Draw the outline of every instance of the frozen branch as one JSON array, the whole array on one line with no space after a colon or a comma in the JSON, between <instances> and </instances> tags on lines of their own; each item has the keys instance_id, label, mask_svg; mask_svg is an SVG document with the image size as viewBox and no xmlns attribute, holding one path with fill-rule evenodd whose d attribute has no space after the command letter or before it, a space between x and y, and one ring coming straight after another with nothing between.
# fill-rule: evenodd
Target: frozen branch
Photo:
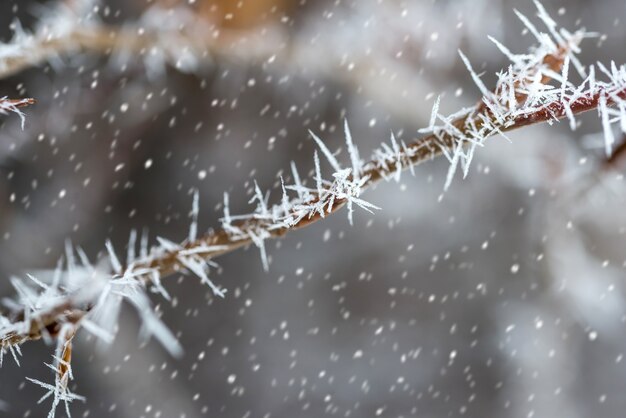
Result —
<instances>
[{"instance_id":1,"label":"frozen branch","mask_svg":"<svg viewBox=\"0 0 626 418\"><path fill-rule=\"evenodd\" d=\"M223 227L195 240L197 226L192 222L190 239L180 245L163 239L149 254L122 264L108 244L112 272L96 270L85 263L81 268L91 268L93 274L103 275L107 280L136 290L150 285L162 292L161 278L179 271L191 271L209 285L218 296L224 296L224 292L208 278L211 259L251 244L261 249L264 266L268 265L263 243L268 239L281 237L290 231L305 227L337 211L344 206L357 206L370 210L377 207L361 199L362 193L380 179L397 179L400 172L441 155L449 159L451 163L448 186L458 165L462 165L466 173L475 148L483 145L486 138L533 124L554 121L599 108L603 99L607 109L626 101L626 70L616 68L607 82L587 79L577 87L558 74L562 65L577 49L578 42L587 35L582 32L568 34L564 32L562 43L545 40L529 54L512 56L513 61L509 69L501 74L496 88L476 106L449 116L438 115L438 102L434 109L431 126L423 131L431 133L411 143L399 143L392 137L391 144L374 151L372 159L366 163L361 162L348 128L346 138L352 167L343 169L336 158L317 136L312 135L334 172L332 180L323 180L319 169L316 178L317 187L311 189L302 185L298 176L294 176L295 184L285 186L281 203L271 207L266 204L267 198L257 186L253 200L258 206L253 214L237 216L231 215L225 198ZM49 335L55 337L64 323L77 324L99 306L91 300L85 304L84 297L75 298L73 293L63 292L56 304L34 314L23 309L9 318L10 325L2 334L2 346L6 348ZM118 289L106 290L130 299L134 293ZM546 83L554 77L562 88L555 88ZM289 198L288 191L294 191L297 195ZM478 75L472 77L480 84ZM609 110L599 109L603 115Z\"/></svg>"}]
</instances>

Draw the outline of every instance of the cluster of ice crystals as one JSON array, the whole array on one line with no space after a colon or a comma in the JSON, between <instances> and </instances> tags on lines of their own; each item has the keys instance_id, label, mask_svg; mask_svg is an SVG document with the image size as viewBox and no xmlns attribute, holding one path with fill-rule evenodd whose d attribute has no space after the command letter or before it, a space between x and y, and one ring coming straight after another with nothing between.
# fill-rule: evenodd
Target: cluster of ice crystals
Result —
<instances>
[{"instance_id":1,"label":"cluster of ice crystals","mask_svg":"<svg viewBox=\"0 0 626 418\"><path fill-rule=\"evenodd\" d=\"M349 127L346 121L345 126L346 146L350 157L351 167L343 168L335 156L318 136L311 132L311 136L329 164L333 168L332 181L322 177L320 160L317 152L314 153L315 174L314 179L315 187L304 187L294 162L291 163L293 184L286 185L281 177L282 195L280 203L269 207L267 202L270 195L264 195L255 182L255 194L249 203L256 203L256 209L250 214L234 216L230 213L228 193L224 195L224 215L221 221L222 227L230 236L233 241L251 241L259 248L264 268L268 270L269 264L264 243L266 239L273 237L276 230L284 230L297 227L308 220L318 216L322 218L331 213L340 205L347 204L349 222L353 224L353 213L355 205L371 212L376 206L360 198L370 178L362 173L364 165L360 158L358 149L353 142ZM290 190L296 196L289 196Z\"/></svg>"},{"instance_id":2,"label":"cluster of ice crystals","mask_svg":"<svg viewBox=\"0 0 626 418\"><path fill-rule=\"evenodd\" d=\"M18 345L8 344L10 339L15 336L25 336L29 334L32 322L36 323L52 312L61 312L65 307L69 308L68 292L72 292L73 298L77 302L95 297L98 287L89 286L82 280L72 280L77 272L75 266L69 264L65 279L60 265L47 283L28 274L28 282L12 277L12 283L17 293L17 300L3 300L10 310L21 313L23 320L13 321L8 317L0 315L0 335L4 336L0 342L0 367L5 350L9 350L15 361L19 365L18 355L22 355ZM57 347L52 364L45 364L55 372L55 385L48 384L35 379L26 378L30 381L44 388L47 392L38 402L42 402L53 395L53 402L48 418L54 418L57 406L64 401L67 416L70 416L69 403L75 400L84 400L84 398L71 392L68 388L68 384L73 378L72 370L70 362L65 360L63 354L71 342L75 329L72 323L62 323L56 337ZM42 338L49 342L53 339L42 326Z\"/></svg>"},{"instance_id":3,"label":"cluster of ice crystals","mask_svg":"<svg viewBox=\"0 0 626 418\"><path fill-rule=\"evenodd\" d=\"M580 29L573 33L558 27L542 5L536 1L539 17L548 31L543 33L527 18L517 11L518 16L527 29L539 43L526 54L515 54L495 39L490 38L501 52L511 61L507 69L499 73L496 88L492 90L487 89L467 58L460 52L460 56L482 96L482 100L478 106L445 116L439 113L439 99L435 102L429 126L419 132L432 135L439 140L435 143L451 164L445 185L448 189L459 165L466 177L477 146L482 147L486 139L504 132L526 118L530 118L541 112L549 112L555 121L564 116L568 118L572 129L576 129L577 123L572 109L577 105L583 105L585 101L599 99L598 107L604 126L607 154L610 154L614 140L612 125L617 122L626 133L626 118L624 110L624 86L626 75L624 68L612 64L610 71L598 63L598 67L608 78L604 81L596 80L596 67L585 68L579 61L576 55L580 52L579 45L582 39L596 35ZM397 148L392 152L388 150L378 156L381 166L388 160L399 160ZM583 81L577 84L570 80L571 65L576 70Z\"/></svg>"},{"instance_id":4,"label":"cluster of ice crystals","mask_svg":"<svg viewBox=\"0 0 626 418\"><path fill-rule=\"evenodd\" d=\"M170 296L161 283L162 271L153 263L167 255L175 256L178 263L210 286L216 295L223 297L225 292L214 284L208 277L209 266L216 265L203 258L200 253L219 251L222 247L197 245L190 249L162 238L158 238L158 245L149 250L147 234L142 235L137 255L137 234L132 232L129 240L126 264L122 264L110 242L105 243L109 258L93 266L80 248L74 249L68 242L64 262L59 262L56 270L39 272L36 276L28 274L26 280L12 278L17 297L3 301L8 311L0 316L0 366L4 355L8 350L19 366L20 343L28 339L32 329L40 330L42 338L50 343L56 338L58 344L53 364L47 365L57 372L54 385L28 379L48 390L42 401L54 395L53 402L49 417L54 417L57 406L64 401L67 410L69 402L83 398L70 392L67 386L72 377L70 363L64 360L62 354L70 332L81 327L105 344L110 344L113 340L117 330L121 304L125 301L136 310L142 321L141 337L145 338L152 336L174 356L181 356L182 349L175 336L163 323L151 304L147 291L151 289L169 300ZM195 239L197 232L197 216L199 209L199 198L196 192L194 196L189 240ZM48 334L45 324L51 317L61 329L53 335ZM60 369L67 370L62 375Z\"/></svg>"}]
</instances>

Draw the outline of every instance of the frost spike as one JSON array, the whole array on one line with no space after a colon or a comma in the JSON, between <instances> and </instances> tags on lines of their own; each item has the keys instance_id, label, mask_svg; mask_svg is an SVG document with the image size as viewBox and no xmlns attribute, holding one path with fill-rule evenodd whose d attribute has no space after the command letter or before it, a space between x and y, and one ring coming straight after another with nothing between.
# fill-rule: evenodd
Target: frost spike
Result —
<instances>
[{"instance_id":1,"label":"frost spike","mask_svg":"<svg viewBox=\"0 0 626 418\"><path fill-rule=\"evenodd\" d=\"M313 131L309 130L310 134L315 141L322 152L332 167L336 172L341 171L341 167L337 160L324 143Z\"/></svg>"},{"instance_id":2,"label":"frost spike","mask_svg":"<svg viewBox=\"0 0 626 418\"><path fill-rule=\"evenodd\" d=\"M471 76L474 82L481 92L484 98L491 99L493 95L491 91L486 88L486 87L478 75L473 69L469 60L463 53L461 50L457 50L460 56Z\"/></svg>"},{"instance_id":3,"label":"frost spike","mask_svg":"<svg viewBox=\"0 0 626 418\"><path fill-rule=\"evenodd\" d=\"M294 161L291 161L291 167L294 183L295 189L299 199L303 199L303 191L302 193L303 188L299 174L296 166Z\"/></svg>"},{"instance_id":4,"label":"frost spike","mask_svg":"<svg viewBox=\"0 0 626 418\"><path fill-rule=\"evenodd\" d=\"M347 148L350 156L352 167L352 174L355 181L359 180L361 168L361 164L358 150L353 142L352 137L347 119L344 122L344 128L346 140Z\"/></svg>"},{"instance_id":5,"label":"frost spike","mask_svg":"<svg viewBox=\"0 0 626 418\"><path fill-rule=\"evenodd\" d=\"M189 233L188 238L189 242L194 242L197 238L198 225L199 205L199 192L196 188L194 191L192 207L192 221L190 225Z\"/></svg>"},{"instance_id":6,"label":"frost spike","mask_svg":"<svg viewBox=\"0 0 626 418\"><path fill-rule=\"evenodd\" d=\"M111 264L113 269L115 273L120 274L122 271L122 266L119 260L116 255L111 241L107 240L105 245L109 255Z\"/></svg>"},{"instance_id":7,"label":"frost spike","mask_svg":"<svg viewBox=\"0 0 626 418\"><path fill-rule=\"evenodd\" d=\"M135 252L136 248L137 232L135 229L131 229L129 239L127 251L127 265L130 265L135 260L136 256Z\"/></svg>"}]
</instances>

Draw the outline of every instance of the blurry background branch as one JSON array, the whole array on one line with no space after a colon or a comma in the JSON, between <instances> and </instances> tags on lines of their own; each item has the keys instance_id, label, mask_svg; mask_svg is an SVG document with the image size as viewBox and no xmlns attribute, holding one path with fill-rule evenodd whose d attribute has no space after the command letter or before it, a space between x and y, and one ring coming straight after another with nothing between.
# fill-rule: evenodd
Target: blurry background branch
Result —
<instances>
[{"instance_id":1,"label":"blurry background branch","mask_svg":"<svg viewBox=\"0 0 626 418\"><path fill-rule=\"evenodd\" d=\"M403 10L403 20L392 20L398 10L397 5L379 4L382 23L374 23L369 17L360 15L360 8L367 9L365 4L356 5L356 13L338 15L356 25L363 25L364 31L348 28L332 19L319 22L302 22L303 28L295 30L284 22L294 22L288 16L295 8L277 0L255 2L207 1L198 2L196 7L181 5L179 1L164 1L143 11L136 21L120 25L106 24L90 9L86 15L78 15L76 9L63 4L40 23L33 33L24 32L18 26L13 40L0 48L0 79L12 76L30 67L50 62L58 66L64 57L81 53L94 53L111 57L117 67L124 68L130 60L142 59L152 77L164 72L166 63L183 72L203 72L203 68L225 63L259 66L268 71L276 71L280 74L302 74L308 77L332 80L362 93L387 109L400 120L414 121L416 111L424 98L415 92L435 91L414 62L418 55L436 58L433 63L454 61L456 49L442 48L436 51L426 46L421 38L433 22L423 19L418 26L409 17L421 15L423 6L413 5ZM493 5L478 1L474 11L485 9L484 13L493 13ZM440 36L477 34L463 31L464 27L458 27ZM438 25L452 27L458 17L445 16Z\"/></svg>"}]
</instances>

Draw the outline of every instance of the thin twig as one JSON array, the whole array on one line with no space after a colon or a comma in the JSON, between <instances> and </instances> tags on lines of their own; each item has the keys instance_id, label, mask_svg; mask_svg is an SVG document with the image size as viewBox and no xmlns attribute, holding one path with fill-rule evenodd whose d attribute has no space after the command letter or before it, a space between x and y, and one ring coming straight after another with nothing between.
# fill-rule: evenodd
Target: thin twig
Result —
<instances>
[{"instance_id":1,"label":"thin twig","mask_svg":"<svg viewBox=\"0 0 626 418\"><path fill-rule=\"evenodd\" d=\"M15 99L9 99L3 98L5 99L0 99L0 108L3 104L7 104L14 107L21 108L26 107L30 105L34 105L37 101L33 98Z\"/></svg>"}]
</instances>

